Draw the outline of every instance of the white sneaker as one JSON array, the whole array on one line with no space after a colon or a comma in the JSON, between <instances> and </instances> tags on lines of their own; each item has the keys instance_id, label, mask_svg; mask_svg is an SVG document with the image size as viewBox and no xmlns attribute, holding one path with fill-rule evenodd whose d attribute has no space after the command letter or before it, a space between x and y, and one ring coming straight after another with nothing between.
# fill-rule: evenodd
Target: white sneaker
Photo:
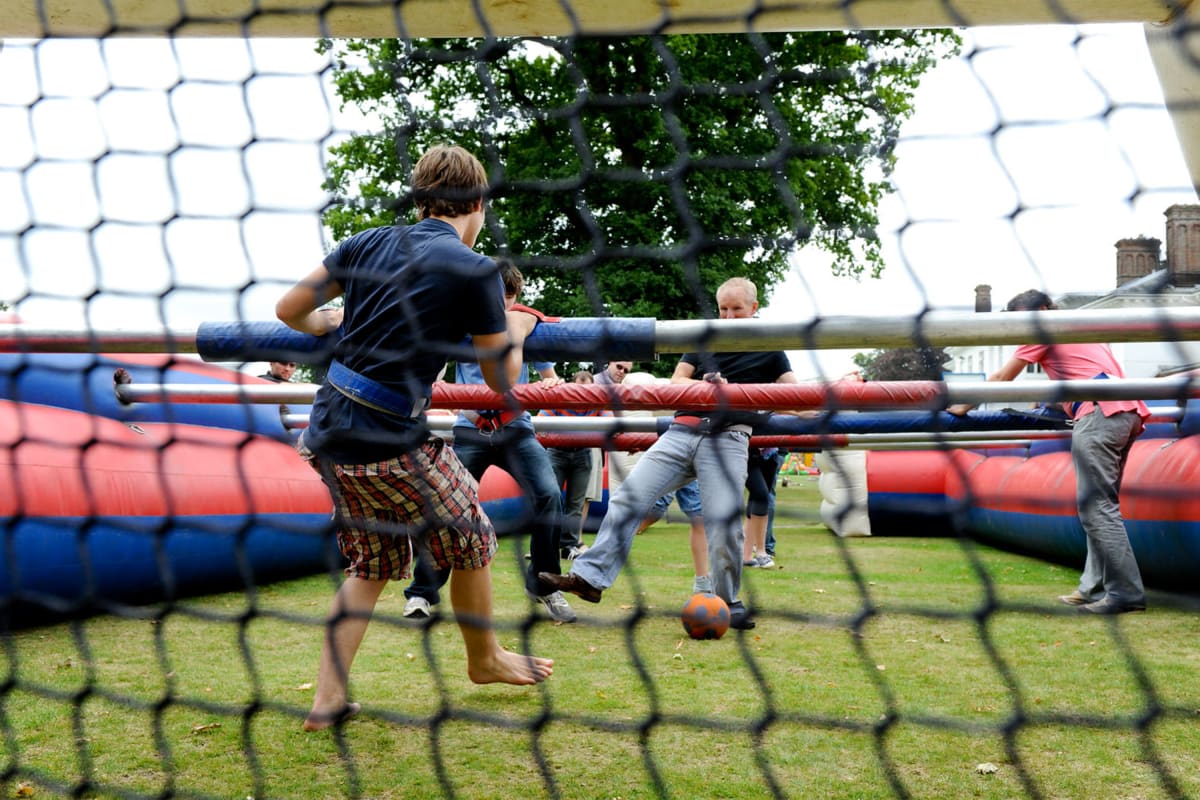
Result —
<instances>
[{"instance_id":1,"label":"white sneaker","mask_svg":"<svg viewBox=\"0 0 1200 800\"><path fill-rule=\"evenodd\" d=\"M573 561L589 549L588 545L582 544L577 546L573 546L569 549L566 560Z\"/></svg>"},{"instance_id":2,"label":"white sneaker","mask_svg":"<svg viewBox=\"0 0 1200 800\"><path fill-rule=\"evenodd\" d=\"M432 613L430 602L421 597L415 596L408 599L403 610L403 617L413 619L420 619L429 618Z\"/></svg>"},{"instance_id":3,"label":"white sneaker","mask_svg":"<svg viewBox=\"0 0 1200 800\"><path fill-rule=\"evenodd\" d=\"M773 568L775 567L775 562L772 556L766 553L755 556L755 566L762 569Z\"/></svg>"},{"instance_id":4,"label":"white sneaker","mask_svg":"<svg viewBox=\"0 0 1200 800\"><path fill-rule=\"evenodd\" d=\"M560 591L556 591L548 595L542 596L530 596L531 599L545 607L550 617L556 621L564 623L576 622L577 616Z\"/></svg>"},{"instance_id":5,"label":"white sneaker","mask_svg":"<svg viewBox=\"0 0 1200 800\"><path fill-rule=\"evenodd\" d=\"M693 589L693 594L701 593L704 594L713 594L713 589L710 576L704 575L706 576L697 576L694 578Z\"/></svg>"}]
</instances>

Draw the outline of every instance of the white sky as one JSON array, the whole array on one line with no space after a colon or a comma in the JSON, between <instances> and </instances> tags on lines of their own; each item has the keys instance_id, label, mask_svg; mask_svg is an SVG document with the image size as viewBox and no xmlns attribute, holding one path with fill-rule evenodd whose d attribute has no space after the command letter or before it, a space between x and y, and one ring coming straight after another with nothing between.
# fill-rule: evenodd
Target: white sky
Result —
<instances>
[{"instance_id":1,"label":"white sky","mask_svg":"<svg viewBox=\"0 0 1200 800\"><path fill-rule=\"evenodd\" d=\"M8 41L0 52L0 300L33 293L18 309L25 322L52 325L139 328L241 318L269 319L281 290L316 265L325 250L319 223L323 151L338 137L363 125L361 118L339 111L321 72L327 66L308 40L242 41L126 39L116 41L56 40L38 44ZM1115 240L1140 235L1163 237L1163 210L1175 203L1196 202L1139 25L973 29L965 33L964 55L926 76L897 150L896 194L886 200L880 215L887 267L882 280L833 278L820 252L800 252L790 278L776 290L763 318L860 313L899 314L930 308L973 308L975 285L989 282L996 303L1035 285L1053 293L1110 288L1115 282ZM849 352L821 353L821 369L836 375L850 369ZM795 353L793 367L806 378L818 370L809 355Z\"/></svg>"},{"instance_id":2,"label":"white sky","mask_svg":"<svg viewBox=\"0 0 1200 800\"><path fill-rule=\"evenodd\" d=\"M1140 235L1164 239L1164 210L1173 204L1197 202L1139 24L973 29L965 33L963 57L938 67L924 79L915 99L916 114L903 126L894 179L898 191L883 202L880 217L887 267L880 280L834 278L820 252L801 252L787 281L777 289L761 317L775 319L814 314L907 314L929 309L973 309L976 285L991 284L994 308L1025 289L1039 288L1053 294L1115 287L1115 241ZM804 378L822 371L835 377L851 369L853 351L823 351L815 364L810 353L792 353L793 368Z\"/></svg>"}]
</instances>

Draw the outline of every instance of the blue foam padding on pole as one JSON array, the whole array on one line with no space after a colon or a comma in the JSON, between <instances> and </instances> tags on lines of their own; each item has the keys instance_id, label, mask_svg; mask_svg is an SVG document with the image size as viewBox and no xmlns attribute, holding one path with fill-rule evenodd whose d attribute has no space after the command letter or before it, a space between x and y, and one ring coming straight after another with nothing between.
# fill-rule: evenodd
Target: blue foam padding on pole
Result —
<instances>
[{"instance_id":1,"label":"blue foam padding on pole","mask_svg":"<svg viewBox=\"0 0 1200 800\"><path fill-rule=\"evenodd\" d=\"M525 342L526 361L594 361L619 360L642 361L656 359L655 320L651 318L577 318L539 324ZM278 322L201 323L196 332L196 352L207 362L292 360L304 363L326 363L330 360L338 337L337 333L317 337L295 331Z\"/></svg>"},{"instance_id":2,"label":"blue foam padding on pole","mask_svg":"<svg viewBox=\"0 0 1200 800\"><path fill-rule=\"evenodd\" d=\"M266 321L260 322L234 322L202 323L197 327L196 342L197 352L203 360L211 362L244 361L293 361L321 364L330 361L338 338L337 333L318 337L296 331L279 322Z\"/></svg>"}]
</instances>

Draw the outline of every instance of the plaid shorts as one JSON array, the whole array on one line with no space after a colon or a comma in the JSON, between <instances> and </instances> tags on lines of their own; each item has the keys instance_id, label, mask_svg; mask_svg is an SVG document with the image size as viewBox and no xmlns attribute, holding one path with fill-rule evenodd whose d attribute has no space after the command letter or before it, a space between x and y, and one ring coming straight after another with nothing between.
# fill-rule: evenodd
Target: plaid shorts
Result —
<instances>
[{"instance_id":1,"label":"plaid shorts","mask_svg":"<svg viewBox=\"0 0 1200 800\"><path fill-rule=\"evenodd\" d=\"M299 452L321 476L334 498L334 515L339 551L350 561L345 574L371 580L406 579L411 577L415 547L425 546L437 568L476 569L488 566L497 549L496 534L478 498L478 484L441 438L432 438L414 450L387 461L365 464L331 464L320 459L304 445L303 436L297 444Z\"/></svg>"}]
</instances>

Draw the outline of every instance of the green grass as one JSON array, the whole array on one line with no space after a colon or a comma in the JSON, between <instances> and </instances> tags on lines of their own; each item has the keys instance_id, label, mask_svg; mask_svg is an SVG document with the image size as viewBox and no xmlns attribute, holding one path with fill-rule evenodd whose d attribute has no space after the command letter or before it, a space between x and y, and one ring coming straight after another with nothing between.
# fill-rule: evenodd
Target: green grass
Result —
<instances>
[{"instance_id":1,"label":"green grass","mask_svg":"<svg viewBox=\"0 0 1200 800\"><path fill-rule=\"evenodd\" d=\"M745 596L757 611L758 629L711 642L686 639L677 616L691 586L685 526L662 523L637 539L630 566L598 607L575 601L581 620L572 626L530 620L510 543L504 543L495 570L497 625L506 646L556 658L555 677L538 688L478 687L466 681L461 640L451 620L422 625L401 620L402 586L388 587L354 668L352 687L365 712L336 733L302 734L333 581L328 575L259 588L257 595L229 594L186 601L158 620L102 618L20 632L8 638L0 706L6 796L204 796L234 798L417 798L445 796L502 798L568 798L698 798L823 797L1013 798L1033 792L1049 798L1159 798L1200 795L1200 617L1189 599L1152 592L1150 612L1114 620L1081 618L1053 600L1076 580L1075 570L950 539L896 538L838 540L814 522L815 482L804 478L780 491L778 570L746 572Z\"/></svg>"}]
</instances>

